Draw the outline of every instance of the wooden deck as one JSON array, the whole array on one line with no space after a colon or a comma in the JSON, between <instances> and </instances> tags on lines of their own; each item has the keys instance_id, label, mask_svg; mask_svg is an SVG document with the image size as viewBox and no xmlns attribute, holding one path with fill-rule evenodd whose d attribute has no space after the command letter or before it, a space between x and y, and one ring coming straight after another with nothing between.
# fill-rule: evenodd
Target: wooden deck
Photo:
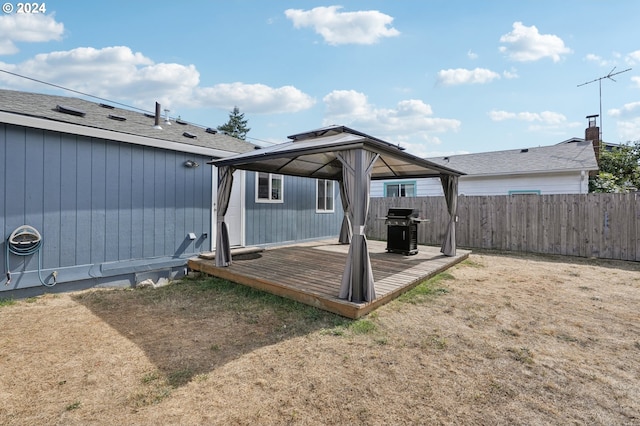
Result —
<instances>
[{"instance_id":1,"label":"wooden deck","mask_svg":"<svg viewBox=\"0 0 640 426\"><path fill-rule=\"evenodd\" d=\"M374 301L363 303L352 303L337 297L345 264L349 246L327 241L316 241L302 244L267 249L260 253L232 256L233 262L229 267L219 268L215 266L215 260L196 258L190 259L188 264L191 269L288 298L332 312L349 318L356 319L387 303L427 279L468 258L470 251L459 249L456 257L444 257L437 247L420 246L417 255L407 256L385 252L386 243L381 241L369 241L369 250L375 283L376 297Z\"/></svg>"}]
</instances>

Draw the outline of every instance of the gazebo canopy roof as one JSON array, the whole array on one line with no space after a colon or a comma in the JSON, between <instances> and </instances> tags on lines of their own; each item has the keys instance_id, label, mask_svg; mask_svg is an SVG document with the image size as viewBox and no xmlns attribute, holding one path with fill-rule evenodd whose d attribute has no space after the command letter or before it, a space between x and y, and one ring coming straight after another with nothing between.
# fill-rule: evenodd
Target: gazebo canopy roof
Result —
<instances>
[{"instance_id":1,"label":"gazebo canopy roof","mask_svg":"<svg viewBox=\"0 0 640 426\"><path fill-rule=\"evenodd\" d=\"M400 147L349 128L344 126L331 126L307 132L289 136L292 141L210 162L216 166L231 166L238 169L324 179L342 180L342 163L336 158L340 151L355 149L364 149L380 155L372 170L371 179L381 179L438 177L442 174L457 176L463 175L464 173L420 158L403 151Z\"/></svg>"}]
</instances>

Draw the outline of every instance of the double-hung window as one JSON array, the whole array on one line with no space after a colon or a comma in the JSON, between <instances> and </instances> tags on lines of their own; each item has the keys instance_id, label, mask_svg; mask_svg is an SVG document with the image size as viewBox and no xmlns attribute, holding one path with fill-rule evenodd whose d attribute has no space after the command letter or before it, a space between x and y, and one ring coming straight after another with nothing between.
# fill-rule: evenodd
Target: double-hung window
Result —
<instances>
[{"instance_id":1,"label":"double-hung window","mask_svg":"<svg viewBox=\"0 0 640 426\"><path fill-rule=\"evenodd\" d=\"M385 197L415 197L416 195L415 186L416 188L415 182L400 182L396 183L385 183Z\"/></svg>"},{"instance_id":2,"label":"double-hung window","mask_svg":"<svg viewBox=\"0 0 640 426\"><path fill-rule=\"evenodd\" d=\"M316 213L327 213L334 212L334 180L317 179L316 192Z\"/></svg>"},{"instance_id":3,"label":"double-hung window","mask_svg":"<svg viewBox=\"0 0 640 426\"><path fill-rule=\"evenodd\" d=\"M258 172L256 182L256 202L264 202L283 203L283 176L281 175L261 172Z\"/></svg>"}]
</instances>

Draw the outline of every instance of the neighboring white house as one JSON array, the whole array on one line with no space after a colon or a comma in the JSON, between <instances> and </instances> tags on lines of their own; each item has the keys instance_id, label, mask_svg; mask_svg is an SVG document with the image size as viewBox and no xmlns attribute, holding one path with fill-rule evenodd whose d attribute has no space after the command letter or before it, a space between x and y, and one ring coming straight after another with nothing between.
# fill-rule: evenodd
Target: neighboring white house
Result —
<instances>
[{"instance_id":1,"label":"neighboring white house","mask_svg":"<svg viewBox=\"0 0 640 426\"><path fill-rule=\"evenodd\" d=\"M467 173L459 178L459 195L468 195L553 194L576 194L588 192L589 172L599 169L592 141L572 139L570 143L562 143L550 146L429 158L427 160ZM426 196L437 196L444 195L439 179L410 179L408 180L391 180L371 181L371 197Z\"/></svg>"}]
</instances>

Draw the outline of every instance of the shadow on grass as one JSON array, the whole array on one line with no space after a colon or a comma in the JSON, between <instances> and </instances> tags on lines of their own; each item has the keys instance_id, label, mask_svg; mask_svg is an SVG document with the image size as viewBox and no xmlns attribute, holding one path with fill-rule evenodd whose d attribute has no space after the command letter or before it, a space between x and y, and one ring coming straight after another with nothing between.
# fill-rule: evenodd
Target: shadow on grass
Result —
<instances>
[{"instance_id":1,"label":"shadow on grass","mask_svg":"<svg viewBox=\"0 0 640 426\"><path fill-rule=\"evenodd\" d=\"M318 330L347 326L351 321L340 316L286 299L216 278L202 276L195 278L188 278L160 288L102 290L79 294L73 298L85 306L101 319L143 350L170 387L182 386L197 376L209 373L218 367L256 349Z\"/></svg>"}]
</instances>

